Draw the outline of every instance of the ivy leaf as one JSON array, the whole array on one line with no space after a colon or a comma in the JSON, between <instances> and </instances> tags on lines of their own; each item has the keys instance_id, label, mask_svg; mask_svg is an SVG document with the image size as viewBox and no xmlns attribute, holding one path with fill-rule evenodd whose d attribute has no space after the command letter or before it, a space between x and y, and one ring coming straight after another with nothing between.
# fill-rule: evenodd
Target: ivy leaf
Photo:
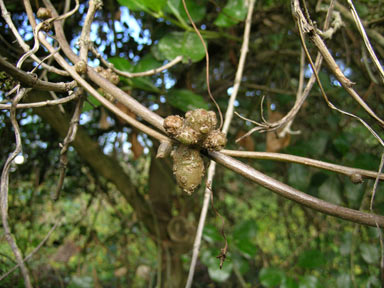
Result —
<instances>
[{"instance_id":1,"label":"ivy leaf","mask_svg":"<svg viewBox=\"0 0 384 288\"><path fill-rule=\"evenodd\" d=\"M297 164L291 164L289 169L288 172L288 183L294 187L300 190L306 190L310 183L310 174L309 169L308 169L301 165Z\"/></svg>"},{"instance_id":2,"label":"ivy leaf","mask_svg":"<svg viewBox=\"0 0 384 288\"><path fill-rule=\"evenodd\" d=\"M366 262L369 264L371 264L378 263L380 255L378 247L371 244L363 243L362 243L359 248L360 248L361 255L365 262Z\"/></svg>"},{"instance_id":3,"label":"ivy leaf","mask_svg":"<svg viewBox=\"0 0 384 288\"><path fill-rule=\"evenodd\" d=\"M174 89L169 91L166 97L168 103L172 106L181 110L185 112L199 108L200 108L208 110L208 104L207 104L202 96L185 89Z\"/></svg>"},{"instance_id":4,"label":"ivy leaf","mask_svg":"<svg viewBox=\"0 0 384 288\"><path fill-rule=\"evenodd\" d=\"M130 61L124 58L118 57L112 57L108 59L116 68L122 71L129 72L141 72L149 70L160 66L161 63L154 59L152 55L146 55L134 66ZM124 81L128 85L132 87L151 92L158 93L160 92L160 89L156 87L149 77L145 77L133 78L129 79L121 76L121 81Z\"/></svg>"},{"instance_id":5,"label":"ivy leaf","mask_svg":"<svg viewBox=\"0 0 384 288\"><path fill-rule=\"evenodd\" d=\"M232 235L234 240L234 244L238 250L244 254L249 257L253 257L256 253L257 249L255 244L252 242L252 238L254 238L256 234L256 227L255 222L248 220L249 221L244 221L240 223L240 224L236 226Z\"/></svg>"},{"instance_id":6,"label":"ivy leaf","mask_svg":"<svg viewBox=\"0 0 384 288\"><path fill-rule=\"evenodd\" d=\"M352 284L350 275L347 273L343 273L338 276L336 281L337 285L338 288L351 287L352 287Z\"/></svg>"},{"instance_id":7,"label":"ivy leaf","mask_svg":"<svg viewBox=\"0 0 384 288\"><path fill-rule=\"evenodd\" d=\"M221 270L220 267L220 261L215 257L218 255L217 251L213 250L203 250L201 253L200 258L203 264L207 266L209 275L210 276L212 280L219 282L223 282L227 280L230 276L232 272L233 268L233 263L229 261L226 261L223 266Z\"/></svg>"},{"instance_id":8,"label":"ivy leaf","mask_svg":"<svg viewBox=\"0 0 384 288\"><path fill-rule=\"evenodd\" d=\"M247 8L246 1L244 0L228 0L227 4L226 5L218 16L216 20L215 19L214 24L220 27L230 27L244 20L247 14Z\"/></svg>"},{"instance_id":9,"label":"ivy leaf","mask_svg":"<svg viewBox=\"0 0 384 288\"><path fill-rule=\"evenodd\" d=\"M160 40L158 44L159 50L166 59L171 60L178 56L183 56L183 62L188 62L189 60L193 62L197 62L204 58L205 54L204 48L199 38L195 33L187 32L173 32L167 34Z\"/></svg>"},{"instance_id":10,"label":"ivy leaf","mask_svg":"<svg viewBox=\"0 0 384 288\"><path fill-rule=\"evenodd\" d=\"M157 68L161 67L162 64L154 58L154 56L148 53L140 59L140 60L134 67L133 72L143 72Z\"/></svg>"},{"instance_id":11,"label":"ivy leaf","mask_svg":"<svg viewBox=\"0 0 384 288\"><path fill-rule=\"evenodd\" d=\"M82 112L85 112L93 110L96 107L100 106L101 104L98 100L91 95L88 95L87 100L86 102L85 100L82 110Z\"/></svg>"},{"instance_id":12,"label":"ivy leaf","mask_svg":"<svg viewBox=\"0 0 384 288\"><path fill-rule=\"evenodd\" d=\"M165 5L166 4L166 0L118 0L118 1L120 5L128 7L131 11L147 11L145 12L151 11L160 12Z\"/></svg>"},{"instance_id":13,"label":"ivy leaf","mask_svg":"<svg viewBox=\"0 0 384 288\"><path fill-rule=\"evenodd\" d=\"M190 15L195 23L201 21L204 17L206 13L206 0L194 1L196 0L185 0ZM175 15L175 17L181 21L188 23L190 22L185 11L183 4L181 0L168 0L168 7L171 13Z\"/></svg>"},{"instance_id":14,"label":"ivy leaf","mask_svg":"<svg viewBox=\"0 0 384 288\"><path fill-rule=\"evenodd\" d=\"M323 253L317 250L313 249L309 250L307 250L300 254L298 261L298 265L303 268L306 269L312 269L322 267L326 262Z\"/></svg>"},{"instance_id":15,"label":"ivy leaf","mask_svg":"<svg viewBox=\"0 0 384 288\"><path fill-rule=\"evenodd\" d=\"M308 275L301 278L299 284L299 288L319 288L320 286L320 284L318 278L314 276L313 276Z\"/></svg>"},{"instance_id":16,"label":"ivy leaf","mask_svg":"<svg viewBox=\"0 0 384 288\"><path fill-rule=\"evenodd\" d=\"M259 277L261 284L266 287L275 287L280 285L284 277L284 273L283 271L276 268L262 268L260 272Z\"/></svg>"},{"instance_id":17,"label":"ivy leaf","mask_svg":"<svg viewBox=\"0 0 384 288\"><path fill-rule=\"evenodd\" d=\"M340 184L335 176L330 176L319 188L319 197L324 200L338 205L342 204L342 200L340 194Z\"/></svg>"},{"instance_id":18,"label":"ivy leaf","mask_svg":"<svg viewBox=\"0 0 384 288\"><path fill-rule=\"evenodd\" d=\"M146 7L142 1L138 0L118 0L118 3L123 6L126 6L129 10L134 11L140 11L144 10L145 11L147 10Z\"/></svg>"},{"instance_id":19,"label":"ivy leaf","mask_svg":"<svg viewBox=\"0 0 384 288\"><path fill-rule=\"evenodd\" d=\"M130 61L124 58L120 57L110 57L112 58L108 58L108 61L113 64L116 69L127 72L132 72L133 68L133 66Z\"/></svg>"},{"instance_id":20,"label":"ivy leaf","mask_svg":"<svg viewBox=\"0 0 384 288\"><path fill-rule=\"evenodd\" d=\"M352 233L350 232L345 232L342 237L342 239L340 247L340 254L344 256L349 255L351 251L352 245Z\"/></svg>"},{"instance_id":21,"label":"ivy leaf","mask_svg":"<svg viewBox=\"0 0 384 288\"><path fill-rule=\"evenodd\" d=\"M223 237L222 236L214 225L205 225L203 232L203 239L210 243L214 243L217 242L222 241Z\"/></svg>"},{"instance_id":22,"label":"ivy leaf","mask_svg":"<svg viewBox=\"0 0 384 288\"><path fill-rule=\"evenodd\" d=\"M211 279L218 282L223 282L227 280L230 276L232 272L233 268L233 263L231 262L225 262L225 263L222 268L223 269L220 269L219 264L213 265L209 267L208 268L208 272Z\"/></svg>"}]
</instances>

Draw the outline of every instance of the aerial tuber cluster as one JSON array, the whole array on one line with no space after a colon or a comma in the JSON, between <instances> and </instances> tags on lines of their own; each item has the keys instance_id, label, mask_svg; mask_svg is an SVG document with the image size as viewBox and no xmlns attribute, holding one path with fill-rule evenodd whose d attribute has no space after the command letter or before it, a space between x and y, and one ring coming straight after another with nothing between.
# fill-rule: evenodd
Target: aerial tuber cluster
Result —
<instances>
[{"instance_id":1,"label":"aerial tuber cluster","mask_svg":"<svg viewBox=\"0 0 384 288\"><path fill-rule=\"evenodd\" d=\"M184 145L193 146L199 150L200 148L219 151L225 146L226 142L225 134L216 129L217 121L216 114L212 111L207 111L203 109L195 109L197 110L188 111L185 115L185 119L176 115L172 115L165 118L163 126L168 135L177 140Z\"/></svg>"},{"instance_id":2,"label":"aerial tuber cluster","mask_svg":"<svg viewBox=\"0 0 384 288\"><path fill-rule=\"evenodd\" d=\"M184 118L177 115L172 115L165 118L163 126L168 135L180 142L179 146L172 152L173 164L173 172L176 178L178 185L186 192L190 194L199 186L204 175L204 163L199 151L202 149L211 150L222 150L226 143L226 138L224 133L216 129L217 123L216 115L213 111L209 111L202 109L196 109L186 113Z\"/></svg>"}]
</instances>

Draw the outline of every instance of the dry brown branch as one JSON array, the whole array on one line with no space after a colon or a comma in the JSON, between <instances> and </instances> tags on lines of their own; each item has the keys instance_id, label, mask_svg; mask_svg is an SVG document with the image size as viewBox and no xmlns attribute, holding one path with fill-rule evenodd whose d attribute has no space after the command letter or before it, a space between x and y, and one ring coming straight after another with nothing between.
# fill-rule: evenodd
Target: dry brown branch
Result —
<instances>
[{"instance_id":1,"label":"dry brown branch","mask_svg":"<svg viewBox=\"0 0 384 288\"><path fill-rule=\"evenodd\" d=\"M348 3L350 8L351 13L358 29L363 39L365 45L376 67L379 72L382 81L384 82L384 71L374 51L366 33L363 25L353 4L352 0L347 0Z\"/></svg>"},{"instance_id":2,"label":"dry brown branch","mask_svg":"<svg viewBox=\"0 0 384 288\"><path fill-rule=\"evenodd\" d=\"M330 66L332 71L336 74L342 75L344 79L350 81L344 76L333 58L330 54L321 38L317 35L314 29L312 24L305 19L304 15L297 0L292 0L292 14L296 21L299 32L301 42L310 64L313 72L315 76L320 89L322 95L327 104L330 108L350 117L357 119L360 123L364 125L369 131L378 141L384 147L384 142L381 138L364 120L357 116L351 113L345 111L338 108L330 102L324 90L319 77L316 69L306 45L304 37L305 34L309 34L311 39L315 44L326 61L334 63L337 67ZM346 90L355 93L358 97L358 99L355 98L368 113L367 109L371 110L366 104L351 87L347 85L342 85ZM382 120L375 115L376 119L373 115L370 116L374 117L380 124Z\"/></svg>"},{"instance_id":3,"label":"dry brown branch","mask_svg":"<svg viewBox=\"0 0 384 288\"><path fill-rule=\"evenodd\" d=\"M303 47L305 48L304 36L305 34L309 35L310 40L314 43L323 57L329 68L343 87L354 100L373 118L382 126L384 126L384 121L375 114L375 113L365 102L352 87L354 83L347 78L343 73L330 53L327 48L323 41L317 33L316 29L307 17L306 18L301 10L300 5L298 0L292 0L292 14L297 24L299 31ZM308 50L305 54L309 55ZM314 70L313 63L312 63L311 65ZM317 73L314 71L315 75Z\"/></svg>"},{"instance_id":4,"label":"dry brown branch","mask_svg":"<svg viewBox=\"0 0 384 288\"><path fill-rule=\"evenodd\" d=\"M112 95L142 118L161 130L163 130L163 118L149 110L132 98L126 93L99 75L92 69L88 69L87 73L90 78L102 88ZM354 222L367 225L375 225L371 217L382 217L377 215L371 215L367 213L361 212L351 209L345 210L341 209L340 211L336 208L334 210L337 212L331 215ZM72 60L78 60L78 57L74 54L65 38L60 22L54 22L57 40L58 40L62 49L68 58ZM319 211L324 212L328 210L330 203L311 197L312 201L306 201L306 194L300 192L298 198L304 198L304 201L296 201L298 202ZM230 169L236 171L238 161L222 154L216 151L214 155L221 156L220 163L221 163ZM277 185L266 185L266 187L277 193L281 193L281 187L287 187L287 189L292 189L291 187L273 179L273 183L280 183ZM61 55L55 55L56 60L63 61L62 65L71 69L71 66L67 64L63 58L59 59ZM55 13L54 7L51 5L49 0L44 0L44 3ZM72 77L78 77L80 76L73 72ZM160 140L169 140L168 138L162 135L163 139ZM82 83L90 89L89 84ZM344 208L339 206L331 204L335 207L342 208ZM357 217L353 212L358 213ZM357 219L361 216L362 220ZM261 175L265 175L259 172ZM350 211L353 211L351 215ZM81 80L84 80L80 77Z\"/></svg>"},{"instance_id":5,"label":"dry brown branch","mask_svg":"<svg viewBox=\"0 0 384 288\"><path fill-rule=\"evenodd\" d=\"M254 8L255 0L250 0L248 4L248 10L245 25L242 45L239 62L234 82L234 88L229 100L224 123L222 127L222 132L227 134L233 117L234 105L240 86L242 75L243 74L245 61L248 50L249 38L251 28L253 8ZM213 180L215 174L216 164L214 161L210 161L209 169L208 170L206 183L208 183L207 187L205 188L203 206L200 215L198 227L197 229L193 247L193 253L185 288L190 288L192 284L195 269L200 249L202 235L209 206L209 202L212 196L212 192L209 187ZM209 83L209 70L208 66L209 61L208 52L204 44L206 54L207 66L207 86ZM185 1L183 0L184 7L187 13L188 13L186 6ZM190 16L189 19L192 23L195 29L196 28ZM221 111L220 111L220 116L222 119ZM225 252L223 256L225 260ZM219 130L221 129L221 122ZM215 103L217 105L216 100ZM223 235L225 239L224 233Z\"/></svg>"},{"instance_id":6,"label":"dry brown branch","mask_svg":"<svg viewBox=\"0 0 384 288\"><path fill-rule=\"evenodd\" d=\"M23 50L25 52L29 52L30 48L24 41L21 37L10 16L10 14L7 10L3 0L0 0L0 6L2 11L2 15L6 22L9 26L15 37L20 46ZM33 60L43 67L45 69L50 72L56 73L56 74L64 76L68 76L68 75L65 71L58 69L55 67L48 65L40 60L36 55L32 54L31 56Z\"/></svg>"},{"instance_id":7,"label":"dry brown branch","mask_svg":"<svg viewBox=\"0 0 384 288\"><path fill-rule=\"evenodd\" d=\"M146 71L134 73L131 73L126 71L122 71L114 67L113 64L104 59L101 55L96 49L93 45L90 45L90 49L95 56L100 60L102 64L109 68L110 68L117 74L124 77L131 78L149 76L154 75L170 68L182 61L183 57L182 56L178 56L174 59L171 61L160 67L156 68Z\"/></svg>"},{"instance_id":8,"label":"dry brown branch","mask_svg":"<svg viewBox=\"0 0 384 288\"><path fill-rule=\"evenodd\" d=\"M2 222L6 240L11 248L23 275L26 287L31 288L32 286L28 270L24 262L20 251L18 247L15 239L11 231L8 221L8 199L9 171L12 163L15 158L22 150L21 138L19 126L16 119L16 106L18 102L22 99L29 90L25 88L20 88L17 94L14 98L12 102L12 106L10 112L10 119L14 130L16 141L16 146L14 151L10 154L5 163L2 171L1 178L0 188L1 190L0 194Z\"/></svg>"},{"instance_id":9,"label":"dry brown branch","mask_svg":"<svg viewBox=\"0 0 384 288\"><path fill-rule=\"evenodd\" d=\"M26 103L18 104L16 105L16 109L20 109L35 108L47 106L52 106L64 104L73 100L77 98L79 96L75 93L70 93L70 95L66 97L58 99L32 103ZM11 109L12 104L0 104L0 109L9 110Z\"/></svg>"},{"instance_id":10,"label":"dry brown branch","mask_svg":"<svg viewBox=\"0 0 384 288\"><path fill-rule=\"evenodd\" d=\"M287 154L266 152L245 151L227 150L221 150L221 154L222 153L228 156L244 158L259 159L279 161L299 164L317 168L326 170L342 174L347 176L351 176L355 174L360 175L365 178L376 179L378 172L344 166L322 161L304 157ZM380 174L379 180L384 180L384 174Z\"/></svg>"},{"instance_id":11,"label":"dry brown branch","mask_svg":"<svg viewBox=\"0 0 384 288\"><path fill-rule=\"evenodd\" d=\"M79 88L75 93L80 96L77 102L70 124L67 134L62 145L62 148L60 152L60 171L59 178L55 193L53 200L57 201L59 199L62 188L64 182L65 174L68 162L67 153L69 145L73 142L76 136L77 130L79 123L80 118L82 111L84 99L83 92L84 92L82 88Z\"/></svg>"},{"instance_id":12,"label":"dry brown branch","mask_svg":"<svg viewBox=\"0 0 384 288\"><path fill-rule=\"evenodd\" d=\"M219 164L224 166L252 181L259 184L264 187L273 191L279 195L310 208L329 215L335 216L342 219L361 224L375 227L377 223L380 227L384 227L384 217L376 214L371 214L333 204L309 195L295 189L290 186L272 178L264 174L241 162L231 158L219 152L207 152L208 156Z\"/></svg>"},{"instance_id":13,"label":"dry brown branch","mask_svg":"<svg viewBox=\"0 0 384 288\"><path fill-rule=\"evenodd\" d=\"M38 79L37 75L25 72L22 70L14 66L10 63L4 58L0 56L0 69L4 70L8 74L21 83L24 87L28 88L32 88L40 90L60 92L67 92L77 86L76 81L72 81L67 83L61 82L63 83L57 83L49 82Z\"/></svg>"},{"instance_id":14,"label":"dry brown branch","mask_svg":"<svg viewBox=\"0 0 384 288\"><path fill-rule=\"evenodd\" d=\"M84 61L86 64L88 61L88 51L90 43L90 31L92 22L96 13L98 9L100 9L102 5L102 1L100 0L90 0L86 17L83 28L81 32L79 43L80 47L80 51L79 55L80 59Z\"/></svg>"}]
</instances>

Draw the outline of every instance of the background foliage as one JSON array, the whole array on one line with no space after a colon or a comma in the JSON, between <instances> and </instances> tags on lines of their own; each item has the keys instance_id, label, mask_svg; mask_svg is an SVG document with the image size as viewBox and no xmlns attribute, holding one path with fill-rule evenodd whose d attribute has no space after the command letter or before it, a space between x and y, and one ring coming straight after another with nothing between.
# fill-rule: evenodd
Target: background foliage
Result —
<instances>
[{"instance_id":1,"label":"background foliage","mask_svg":"<svg viewBox=\"0 0 384 288\"><path fill-rule=\"evenodd\" d=\"M58 178L59 144L66 132L64 127L54 127L44 112L30 109L17 112L22 133L24 164L13 166L10 186L9 211L12 229L24 256L35 248L59 217L62 223L28 264L39 287L154 287L160 275L165 288L167 280L183 284L190 262L193 237L201 208L202 188L191 196L184 195L176 185L171 173L169 160L155 160L157 143L108 112L90 95L81 116L81 125L85 133L116 166L122 167L127 183L136 193L136 202L103 176L73 149L68 152L69 164L60 201L52 201ZM215 208L225 217L225 229L229 244L228 260L221 271L217 257L224 241L220 232L221 220L211 213L204 231L203 242L193 287L380 287L380 249L377 230L326 216L279 197L262 187L252 184L231 171L219 167L213 185ZM180 114L195 108L215 109L206 93L204 51L201 43L191 27L180 0L105 0L103 9L97 12L91 35L97 50L118 69L131 72L140 72L155 68L179 55L184 56L183 62L158 75L131 79L121 78L119 86L161 116ZM264 118L280 119L294 104L299 75L300 41L291 14L289 1L257 1L253 17L250 45L239 95L236 104L236 111L251 119L260 120L260 104L264 109ZM227 149L283 152L359 168L378 170L381 151L377 142L361 124L328 108L316 85L291 127L302 132L273 142L269 133L255 134L236 144L235 139L254 127L239 118L234 118L229 134ZM244 0L212 1L186 1L191 15L199 27L208 46L211 63L210 77L213 94L224 112L237 67L247 9ZM356 185L347 177L300 165L261 160L245 160L249 165L294 187L327 201L356 209L367 210L373 183L369 181ZM383 86L372 81L362 60L362 42L353 23L343 14L344 26L326 43L343 71L356 85L356 89L376 112L383 111ZM335 105L362 117L376 129L381 129L364 114L325 67L319 73L324 87ZM359 0L355 4L368 29L383 34L383 8L379 1ZM66 21L65 32L75 51L87 9L87 1L82 1L79 11ZM8 112L0 113L1 165L15 146ZM23 53L14 44L8 25L1 19L1 54L14 64ZM23 38L33 44L32 32L19 1L5 1ZM6 241L0 241L0 272L7 272L15 263ZM328 1L306 1L313 20L322 25L325 15L318 7ZM23 287L22 279L18 271L0 282L1 287ZM169 224L172 219L182 219L181 240L170 237ZM384 194L379 184L374 210L379 214L384 214ZM74 103L63 105L64 119L68 120L74 108ZM383 43L371 39L380 59L384 56ZM50 80L63 81L67 79L48 73ZM91 56L90 66L99 66L99 60ZM55 1L58 12L63 10L63 2ZM306 80L311 76L309 66L306 70ZM45 51L39 49L39 56L45 55Z\"/></svg>"}]
</instances>

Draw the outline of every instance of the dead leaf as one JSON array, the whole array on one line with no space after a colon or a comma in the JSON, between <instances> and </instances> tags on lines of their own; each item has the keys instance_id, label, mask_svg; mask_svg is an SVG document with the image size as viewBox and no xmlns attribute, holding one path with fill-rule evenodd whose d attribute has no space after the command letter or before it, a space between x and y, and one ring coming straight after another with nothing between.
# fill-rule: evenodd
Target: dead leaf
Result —
<instances>
[{"instance_id":1,"label":"dead leaf","mask_svg":"<svg viewBox=\"0 0 384 288\"><path fill-rule=\"evenodd\" d=\"M287 133L284 137L279 138L277 134L285 128L283 127L277 130L278 131L267 132L266 143L266 151L269 152L277 152L284 148L288 146L290 142L290 134ZM280 120L284 115L278 112L270 111L269 112L269 122L274 122Z\"/></svg>"},{"instance_id":2,"label":"dead leaf","mask_svg":"<svg viewBox=\"0 0 384 288\"><path fill-rule=\"evenodd\" d=\"M129 134L129 141L130 141L132 146L131 149L133 153L134 157L135 160L141 156L143 152L144 148L143 147L138 140L138 135L136 131L131 131L133 132Z\"/></svg>"},{"instance_id":3,"label":"dead leaf","mask_svg":"<svg viewBox=\"0 0 384 288\"><path fill-rule=\"evenodd\" d=\"M245 149L243 150L250 151L254 151L255 145L254 141L251 135L242 139L238 142L239 145ZM243 136L246 132L241 130L237 133L236 138L237 139Z\"/></svg>"},{"instance_id":4,"label":"dead leaf","mask_svg":"<svg viewBox=\"0 0 384 288\"><path fill-rule=\"evenodd\" d=\"M136 117L136 116L130 109L120 102L116 101L115 106L124 113L131 117L135 119ZM117 117L117 118L120 124L126 124L126 121L122 118L118 116Z\"/></svg>"},{"instance_id":5,"label":"dead leaf","mask_svg":"<svg viewBox=\"0 0 384 288\"><path fill-rule=\"evenodd\" d=\"M69 262L70 258L76 254L80 251L80 247L70 240L70 241L65 242L64 244L60 246L56 252L52 257L52 260L56 262L67 263Z\"/></svg>"},{"instance_id":6,"label":"dead leaf","mask_svg":"<svg viewBox=\"0 0 384 288\"><path fill-rule=\"evenodd\" d=\"M105 130L109 129L111 125L111 124L108 120L108 114L104 108L105 107L101 107L101 114L99 122L99 125L100 129Z\"/></svg>"}]
</instances>

